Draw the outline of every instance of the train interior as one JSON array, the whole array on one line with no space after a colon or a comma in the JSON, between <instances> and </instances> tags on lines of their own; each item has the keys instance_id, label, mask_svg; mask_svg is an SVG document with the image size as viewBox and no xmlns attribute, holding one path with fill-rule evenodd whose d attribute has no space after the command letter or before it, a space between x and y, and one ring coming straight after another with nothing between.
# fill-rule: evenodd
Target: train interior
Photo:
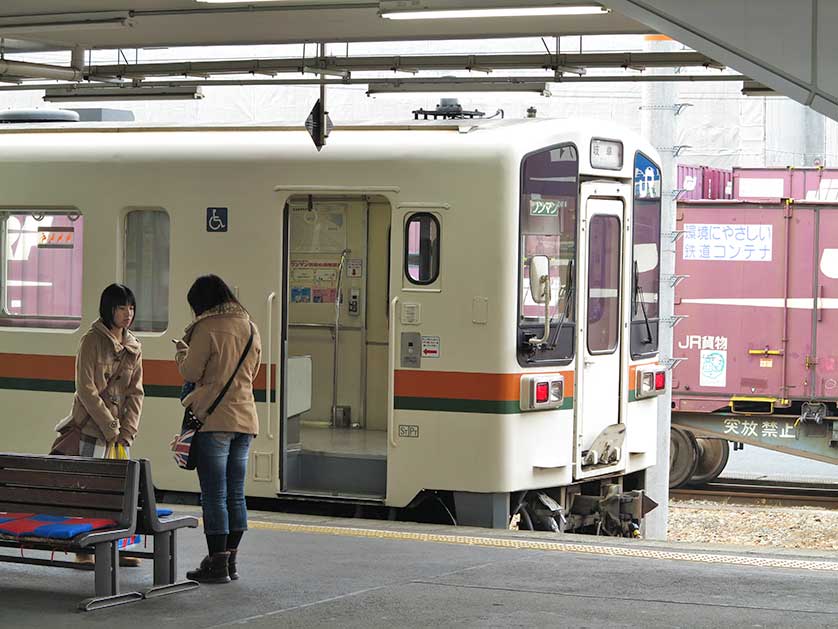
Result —
<instances>
[{"instance_id":1,"label":"train interior","mask_svg":"<svg viewBox=\"0 0 838 629\"><path fill-rule=\"evenodd\" d=\"M295 196L286 205L287 245L286 272L287 328L286 399L281 476L282 490L290 493L338 495L379 499L386 494L389 255L391 205L384 197L352 196L341 197Z\"/></svg>"}]
</instances>

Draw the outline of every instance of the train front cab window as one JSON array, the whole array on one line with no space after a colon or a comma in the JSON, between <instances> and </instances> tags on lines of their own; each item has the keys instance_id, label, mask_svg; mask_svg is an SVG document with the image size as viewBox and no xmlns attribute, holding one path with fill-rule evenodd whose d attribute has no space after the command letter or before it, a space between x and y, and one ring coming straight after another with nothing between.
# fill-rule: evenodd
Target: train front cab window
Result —
<instances>
[{"instance_id":1,"label":"train front cab window","mask_svg":"<svg viewBox=\"0 0 838 629\"><path fill-rule=\"evenodd\" d=\"M524 366L567 364L573 358L575 347L575 316L576 246L579 162L577 149L571 145L562 145L535 152L525 157L522 163L521 187L519 258L519 288L517 350L519 365ZM537 303L531 292L529 273L530 263L535 256L547 256L551 291L550 305ZM549 317L549 325L545 327L545 316Z\"/></svg>"},{"instance_id":2,"label":"train front cab window","mask_svg":"<svg viewBox=\"0 0 838 629\"><path fill-rule=\"evenodd\" d=\"M285 209L286 244L284 293L286 297L284 336L287 346L280 480L280 491L307 495L326 494L381 499L386 493L387 452L389 328L388 323L391 205L383 196L307 195L290 198ZM405 267L419 283L431 280L438 263L424 254L436 246L424 237L440 230L437 222L424 219L392 229L393 240L401 240L401 230L417 234L416 250L404 259ZM400 270L404 249L394 243L392 268ZM401 285L401 272L394 272L395 278Z\"/></svg>"},{"instance_id":3,"label":"train front cab window","mask_svg":"<svg viewBox=\"0 0 838 629\"><path fill-rule=\"evenodd\" d=\"M0 235L2 242L0 249L0 326L65 330L77 330L82 315L83 241L84 218L77 209L32 208L0 208Z\"/></svg>"},{"instance_id":4,"label":"train front cab window","mask_svg":"<svg viewBox=\"0 0 838 629\"><path fill-rule=\"evenodd\" d=\"M661 194L661 183L660 169L642 153L637 153L635 157L635 173L632 246L633 259L631 273L632 300L631 319L631 358L635 359L656 354L658 349L660 258Z\"/></svg>"}]
</instances>

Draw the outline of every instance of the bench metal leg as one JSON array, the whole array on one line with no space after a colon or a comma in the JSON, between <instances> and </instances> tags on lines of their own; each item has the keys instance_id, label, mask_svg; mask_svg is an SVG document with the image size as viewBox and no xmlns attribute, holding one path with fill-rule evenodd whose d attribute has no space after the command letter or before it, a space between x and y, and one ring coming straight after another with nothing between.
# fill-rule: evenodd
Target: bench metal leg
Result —
<instances>
[{"instance_id":1,"label":"bench metal leg","mask_svg":"<svg viewBox=\"0 0 838 629\"><path fill-rule=\"evenodd\" d=\"M154 550L153 554L154 560L154 586L145 592L145 598L151 598L193 589L199 586L197 582L189 580L177 582L177 555L176 530L155 534L154 539Z\"/></svg>"},{"instance_id":2,"label":"bench metal leg","mask_svg":"<svg viewBox=\"0 0 838 629\"><path fill-rule=\"evenodd\" d=\"M79 608L85 611L89 611L122 604L142 599L143 595L138 592L119 593L119 561L117 541L95 544L95 597L85 599L79 604Z\"/></svg>"}]
</instances>

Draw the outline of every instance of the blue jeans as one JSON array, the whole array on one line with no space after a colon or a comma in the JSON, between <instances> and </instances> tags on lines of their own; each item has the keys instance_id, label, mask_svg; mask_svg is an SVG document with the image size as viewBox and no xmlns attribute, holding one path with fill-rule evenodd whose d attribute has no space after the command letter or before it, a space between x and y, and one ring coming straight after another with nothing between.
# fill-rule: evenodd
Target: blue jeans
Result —
<instances>
[{"instance_id":1,"label":"blue jeans","mask_svg":"<svg viewBox=\"0 0 838 629\"><path fill-rule=\"evenodd\" d=\"M230 432L200 432L196 434L198 459L197 468L200 485L205 535L218 535L247 530L247 514L244 490L249 450L253 436L249 434Z\"/></svg>"}]
</instances>

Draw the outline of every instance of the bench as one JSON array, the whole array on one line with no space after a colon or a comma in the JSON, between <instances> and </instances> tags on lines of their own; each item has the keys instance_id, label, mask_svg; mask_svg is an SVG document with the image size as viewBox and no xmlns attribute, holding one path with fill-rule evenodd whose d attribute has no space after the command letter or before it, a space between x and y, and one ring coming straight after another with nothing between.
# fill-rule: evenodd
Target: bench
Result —
<instances>
[{"instance_id":1,"label":"bench","mask_svg":"<svg viewBox=\"0 0 838 629\"><path fill-rule=\"evenodd\" d=\"M197 588L199 584L192 580L177 581L177 530L181 528L197 528L199 518L192 516L173 516L171 510L157 508L150 462L146 459L139 459L139 479L138 512L136 532L153 538L153 553L127 550L121 555L153 559L153 587L143 593L145 598L150 598Z\"/></svg>"},{"instance_id":2,"label":"bench","mask_svg":"<svg viewBox=\"0 0 838 629\"><path fill-rule=\"evenodd\" d=\"M137 523L140 464L135 461L97 459L76 457L0 454L0 547L34 550L82 552L94 551L95 566L67 561L0 554L0 562L7 562L95 570L95 596L81 601L79 608L86 611L142 600L141 592L119 592L118 540L134 535Z\"/></svg>"}]
</instances>

